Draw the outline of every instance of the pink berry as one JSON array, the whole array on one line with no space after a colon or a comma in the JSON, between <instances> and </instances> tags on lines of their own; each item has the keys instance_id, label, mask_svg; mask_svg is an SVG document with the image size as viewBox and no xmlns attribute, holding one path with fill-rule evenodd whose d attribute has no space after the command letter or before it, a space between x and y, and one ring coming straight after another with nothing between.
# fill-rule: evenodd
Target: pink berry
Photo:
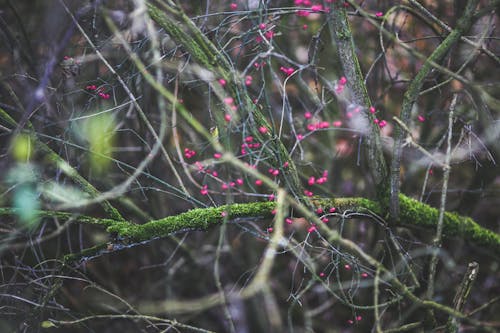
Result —
<instances>
[{"instance_id":1,"label":"pink berry","mask_svg":"<svg viewBox=\"0 0 500 333\"><path fill-rule=\"evenodd\" d=\"M203 195L207 195L208 193L207 185L205 185L201 188L200 193Z\"/></svg>"},{"instance_id":2,"label":"pink berry","mask_svg":"<svg viewBox=\"0 0 500 333\"><path fill-rule=\"evenodd\" d=\"M327 179L326 177L321 177L317 179L316 180L316 184L321 184L326 183Z\"/></svg>"},{"instance_id":3,"label":"pink berry","mask_svg":"<svg viewBox=\"0 0 500 333\"><path fill-rule=\"evenodd\" d=\"M313 5L312 7L311 5L311 10L314 12L318 12L322 10L323 9L322 5Z\"/></svg>"},{"instance_id":4,"label":"pink berry","mask_svg":"<svg viewBox=\"0 0 500 333\"><path fill-rule=\"evenodd\" d=\"M267 39L271 39L273 38L275 33L271 30L270 30L266 32L265 31L264 35Z\"/></svg>"}]
</instances>

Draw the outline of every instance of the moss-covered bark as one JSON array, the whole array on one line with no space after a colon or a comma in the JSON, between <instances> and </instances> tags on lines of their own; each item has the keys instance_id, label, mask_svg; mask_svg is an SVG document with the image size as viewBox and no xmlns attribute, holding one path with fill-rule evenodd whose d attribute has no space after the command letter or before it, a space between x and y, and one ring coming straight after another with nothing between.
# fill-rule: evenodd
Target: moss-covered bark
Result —
<instances>
[{"instance_id":1,"label":"moss-covered bark","mask_svg":"<svg viewBox=\"0 0 500 333\"><path fill-rule=\"evenodd\" d=\"M61 219L67 219L71 218L81 223L86 223L103 226L112 235L121 241L128 243L135 243L163 237L182 230L205 230L211 227L220 225L226 217L231 220L243 217L266 218L271 218L275 202L255 202L249 203L226 205L215 207L194 209L177 215L171 216L141 224L135 224L118 220L102 219L62 212L39 211L40 217L57 217ZM460 237L485 249L491 250L494 255L500 255L500 237L497 233L482 227L470 218L447 212L444 219L444 237ZM434 231L438 220L438 209L400 194L401 210L401 226L412 228L426 229ZM326 210L334 206L340 214L347 210L368 214L372 213L382 217L388 217L388 211L375 201L363 198L323 198L313 200L313 204ZM0 215L15 215L15 209L9 208L0 208Z\"/></svg>"}]
</instances>

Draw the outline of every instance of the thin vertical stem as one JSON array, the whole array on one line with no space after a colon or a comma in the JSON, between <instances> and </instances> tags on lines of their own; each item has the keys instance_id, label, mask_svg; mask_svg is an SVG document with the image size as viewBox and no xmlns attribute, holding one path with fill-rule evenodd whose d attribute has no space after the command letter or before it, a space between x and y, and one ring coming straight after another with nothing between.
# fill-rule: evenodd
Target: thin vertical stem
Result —
<instances>
[{"instance_id":1,"label":"thin vertical stem","mask_svg":"<svg viewBox=\"0 0 500 333\"><path fill-rule=\"evenodd\" d=\"M434 281L436 273L436 269L437 265L439 248L441 247L441 243L443 231L443 225L448 185L450 170L452 136L453 132L453 115L458 95L454 94L452 101L450 105L448 123L448 129L447 148L445 160L445 165L443 168L444 173L443 178L443 182L441 196L441 200L438 219L436 235L433 241L433 248L429 271L427 294L427 298L432 298L434 291Z\"/></svg>"},{"instance_id":2,"label":"thin vertical stem","mask_svg":"<svg viewBox=\"0 0 500 333\"><path fill-rule=\"evenodd\" d=\"M379 293L380 273L380 269L381 268L377 267L375 276L374 281L374 312L376 331L377 333L381 333L382 331L381 325L380 323L379 302Z\"/></svg>"}]
</instances>

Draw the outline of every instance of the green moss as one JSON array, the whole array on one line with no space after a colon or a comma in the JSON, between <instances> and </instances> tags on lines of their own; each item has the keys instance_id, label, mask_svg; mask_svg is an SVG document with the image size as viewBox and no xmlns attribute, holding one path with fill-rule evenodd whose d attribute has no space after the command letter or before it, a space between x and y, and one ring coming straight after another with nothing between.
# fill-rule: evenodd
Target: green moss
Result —
<instances>
[{"instance_id":1,"label":"green moss","mask_svg":"<svg viewBox=\"0 0 500 333\"><path fill-rule=\"evenodd\" d=\"M445 212L443 230L445 237L460 237L473 242L483 247L494 250L495 254L500 254L500 236L496 233L480 226L469 217L461 216L455 213ZM403 225L415 226L425 228L432 232L436 228L439 214L439 210L416 200L410 198L400 194L400 220Z\"/></svg>"},{"instance_id":2,"label":"green moss","mask_svg":"<svg viewBox=\"0 0 500 333\"><path fill-rule=\"evenodd\" d=\"M148 222L140 225L120 220L106 219L80 215L65 212L45 211L37 211L37 216L57 218L61 220L73 220L77 222L97 225L102 227L125 242L138 242L167 236L175 232L186 230L205 230L210 227L220 225L226 217L233 220L240 217L271 218L276 202L255 202L250 203L226 205L218 207L192 209L183 213ZM445 237L459 237L476 244L482 248L492 250L495 255L500 254L500 235L479 225L469 217L461 216L455 213L445 212L443 231ZM426 230L432 234L436 229L439 213L438 209L400 194L401 214L400 225L407 227L417 227ZM370 214L371 212L385 218L387 211L377 202L363 198L314 198L310 201L316 207L321 207L326 211L334 206L340 214L347 210ZM16 210L11 208L0 208L0 216L16 215ZM99 248L85 252L84 256L101 249L102 243Z\"/></svg>"},{"instance_id":3,"label":"green moss","mask_svg":"<svg viewBox=\"0 0 500 333\"><path fill-rule=\"evenodd\" d=\"M86 257L90 257L95 256L102 251L106 250L108 245L108 243L102 243L104 244L99 244L89 248L82 250L81 252L64 255L63 260L64 263L74 262L82 259Z\"/></svg>"},{"instance_id":4,"label":"green moss","mask_svg":"<svg viewBox=\"0 0 500 333\"><path fill-rule=\"evenodd\" d=\"M325 210L335 207L340 212L347 210L363 211L368 213L371 212L381 216L382 210L380 205L375 201L364 198L316 198L312 200L314 206L323 208Z\"/></svg>"},{"instance_id":5,"label":"green moss","mask_svg":"<svg viewBox=\"0 0 500 333\"><path fill-rule=\"evenodd\" d=\"M153 221L140 225L110 220L103 220L100 224L108 227L107 231L127 240L132 241L141 241L166 236L174 232L188 229L205 230L210 227L220 225L224 219L223 212L230 219L241 217L272 217L271 213L275 206L274 202L256 202L252 203L227 205L218 207L194 209L180 214ZM497 252L500 250L500 235L482 227L470 218L447 212L444 221L444 231L445 237L459 237L473 242L483 247L491 249ZM408 227L416 227L428 229L432 234L436 227L439 213L438 209L400 194L401 212L401 221L400 225ZM335 207L339 213L350 209L358 212L373 213L383 217L388 213L377 202L363 198L314 198L311 203L326 210Z\"/></svg>"},{"instance_id":6,"label":"green moss","mask_svg":"<svg viewBox=\"0 0 500 333\"><path fill-rule=\"evenodd\" d=\"M492 250L497 254L500 254L500 235L477 224L474 220L469 217L461 216L455 213L445 212L443 229L445 238L459 237L483 247ZM400 225L408 227L417 227L428 230L430 233L434 233L438 223L439 210L419 201L410 198L404 195L400 195ZM340 212L347 210L354 210L360 212L372 212L384 218L388 213L387 208L374 201L363 198L323 198L312 200L313 204L326 210L334 206Z\"/></svg>"},{"instance_id":7,"label":"green moss","mask_svg":"<svg viewBox=\"0 0 500 333\"><path fill-rule=\"evenodd\" d=\"M226 205L218 207L208 208L198 208L173 216L169 216L162 219L151 221L145 224L139 225L124 223L115 223L106 228L109 233L115 233L120 237L133 241L142 241L160 237L164 237L174 232L187 229L204 230L212 226L219 225L224 220L223 211L228 218L233 219L240 217L272 217L271 213L275 206L274 202L257 202L255 203Z\"/></svg>"}]
</instances>

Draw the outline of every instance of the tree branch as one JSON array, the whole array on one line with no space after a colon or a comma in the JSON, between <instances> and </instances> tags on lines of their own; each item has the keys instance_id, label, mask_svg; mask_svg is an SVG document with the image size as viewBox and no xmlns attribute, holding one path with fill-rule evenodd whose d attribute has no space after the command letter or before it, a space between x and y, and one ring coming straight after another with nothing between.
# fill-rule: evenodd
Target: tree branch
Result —
<instances>
[{"instance_id":1,"label":"tree branch","mask_svg":"<svg viewBox=\"0 0 500 333\"><path fill-rule=\"evenodd\" d=\"M479 0L469 0L462 16L458 21L457 26L434 51L426 60L417 74L408 87L404 95L400 118L406 125L410 119L412 109L417 99L424 84L424 80L433 68L432 63L436 63L440 61L460 38L471 26L474 12ZM390 215L393 220L398 220L400 213L400 204L399 200L400 184L400 169L405 131L396 125L394 139L393 157L390 174Z\"/></svg>"},{"instance_id":2,"label":"tree branch","mask_svg":"<svg viewBox=\"0 0 500 333\"><path fill-rule=\"evenodd\" d=\"M272 212L277 205L273 202L254 202L252 203L234 204L205 208L196 208L180 214L139 224L117 220L98 218L64 212L42 211L37 212L39 217L57 217L63 220L73 219L77 222L102 226L119 241L128 244L137 243L167 236L173 233L185 230L204 230L221 224L225 215L230 220L247 217L262 218L273 218ZM443 236L448 237L459 237L490 251L496 256L500 252L500 235L477 224L473 219L453 213L445 212L443 223ZM401 212L401 217L399 226L423 229L434 230L438 222L439 211L435 208L400 194ZM365 198L323 198L313 200L314 207L326 209L336 207L338 215L347 210L380 216L387 216L386 212L379 203ZM0 216L9 216L17 214L15 208L0 208Z\"/></svg>"},{"instance_id":3,"label":"tree branch","mask_svg":"<svg viewBox=\"0 0 500 333\"><path fill-rule=\"evenodd\" d=\"M340 2L332 12L331 17L328 21L328 25L333 39L337 46L338 55L350 90L353 98L352 102L362 107L367 111L371 105L370 100L355 50L355 46L347 16L346 9ZM367 159L371 175L378 190L379 200L383 203L387 188L386 182L388 173L383 154L380 136L380 129L374 122L374 117L370 112L365 113L369 121L369 133L364 137L367 141Z\"/></svg>"}]
</instances>

